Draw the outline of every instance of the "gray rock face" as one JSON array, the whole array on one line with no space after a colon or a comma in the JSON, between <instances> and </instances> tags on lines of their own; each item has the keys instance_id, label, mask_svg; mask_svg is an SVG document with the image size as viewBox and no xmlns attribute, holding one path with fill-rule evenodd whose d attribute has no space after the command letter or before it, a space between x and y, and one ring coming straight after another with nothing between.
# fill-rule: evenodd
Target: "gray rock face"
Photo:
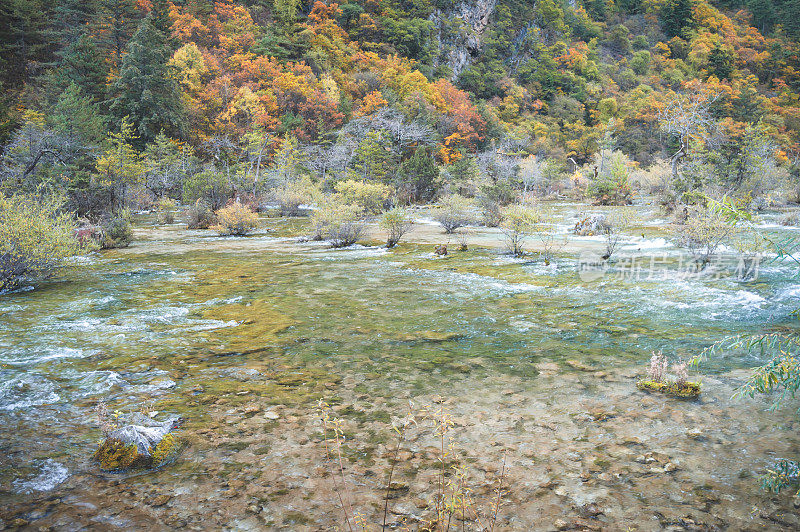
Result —
<instances>
[{"instance_id":1,"label":"gray rock face","mask_svg":"<svg viewBox=\"0 0 800 532\"><path fill-rule=\"evenodd\" d=\"M497 0L474 0L458 3L452 11L444 12L437 10L431 14L430 19L434 24L440 48L448 48L443 59L440 55L440 64L444 64L451 68L453 72L452 80L455 80L471 63L473 57L477 56L482 46L482 36L489 24L491 15L496 7ZM462 31L454 38L443 33L444 26L443 21L448 18L456 18L463 22Z\"/></svg>"}]
</instances>

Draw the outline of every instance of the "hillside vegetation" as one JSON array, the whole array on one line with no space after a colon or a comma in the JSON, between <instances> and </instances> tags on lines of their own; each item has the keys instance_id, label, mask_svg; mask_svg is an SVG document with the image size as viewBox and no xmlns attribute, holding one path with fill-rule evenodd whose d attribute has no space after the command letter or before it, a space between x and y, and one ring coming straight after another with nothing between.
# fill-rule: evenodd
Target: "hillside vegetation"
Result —
<instances>
[{"instance_id":1,"label":"hillside vegetation","mask_svg":"<svg viewBox=\"0 0 800 532\"><path fill-rule=\"evenodd\" d=\"M643 185L668 191L665 203L678 202L684 193L699 189L749 196L780 190L783 201L796 199L797 158L800 147L799 61L800 7L796 2L673 0L482 0L307 2L296 0L255 1L75 0L53 3L36 0L14 0L2 8L9 23L0 36L2 179L5 190L35 190L43 183L67 192L74 212L91 217L166 196L182 199L201 182L217 207L231 197L261 198L306 175L326 192L345 179L380 182L392 186L400 203L426 201L445 191L509 202L518 191L559 192L590 180L600 196L619 197L619 176L610 174L614 155L625 174L655 168L653 175L639 174Z\"/></svg>"}]
</instances>

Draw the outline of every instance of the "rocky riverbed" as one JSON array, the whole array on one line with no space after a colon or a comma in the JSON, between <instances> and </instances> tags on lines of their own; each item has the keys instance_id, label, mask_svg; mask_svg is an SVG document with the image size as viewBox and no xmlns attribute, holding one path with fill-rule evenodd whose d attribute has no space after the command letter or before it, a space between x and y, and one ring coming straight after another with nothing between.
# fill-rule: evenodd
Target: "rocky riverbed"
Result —
<instances>
[{"instance_id":1,"label":"rocky riverbed","mask_svg":"<svg viewBox=\"0 0 800 532\"><path fill-rule=\"evenodd\" d=\"M596 239L574 240L553 265L501 255L499 236L492 230L474 229L470 251L436 258L431 245L441 234L425 224L394 252L365 245L335 252L318 243L297 241L303 220L266 220L267 231L246 239L221 238L179 227L140 226L132 248L89 257L67 280L0 297L0 447L0 526L37 530L122 529L330 530L346 528L338 497L375 528L382 524L387 474L396 455L387 522L416 529L433 514L443 453L433 418L447 418L447 479L463 473L475 510L486 522L502 478L502 497L495 530L796 530L800 523L792 494L771 495L759 489L757 476L777 458L800 456L800 425L793 407L768 412L769 399L735 400L730 398L758 361L735 351L709 359L702 367L700 399L683 401L637 391L636 384L653 349L684 360L710 343L733 334L794 328L790 315L800 289L788 265L770 264L756 280L677 277L671 258L662 266L673 279L610 276L587 283L577 275L577 254L598 245ZM154 471L102 472L90 458L102 436L92 412L100 399L125 413L145 406L156 420L177 414L185 420L177 433L186 446L175 461ZM621 261L657 244L674 254L658 221L651 217L623 247ZM330 415L341 420L343 467L328 455L318 403L326 400ZM411 409L416 418L398 452L395 424ZM575 206L563 206L563 231L577 212Z\"/></svg>"}]
</instances>

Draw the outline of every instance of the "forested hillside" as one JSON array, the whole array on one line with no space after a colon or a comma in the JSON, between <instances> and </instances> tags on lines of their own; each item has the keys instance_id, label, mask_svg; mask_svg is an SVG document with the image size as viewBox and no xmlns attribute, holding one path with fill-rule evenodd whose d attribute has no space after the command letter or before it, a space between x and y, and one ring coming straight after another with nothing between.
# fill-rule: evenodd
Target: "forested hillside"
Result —
<instances>
[{"instance_id":1,"label":"forested hillside","mask_svg":"<svg viewBox=\"0 0 800 532\"><path fill-rule=\"evenodd\" d=\"M672 165L678 193L713 183L730 193L743 185L768 157L788 180L800 150L800 50L800 2L672 0L516 0L418 1L370 0L349 2L156 0L14 0L3 3L0 41L2 178L6 188L33 190L43 182L69 192L73 208L83 215L94 215L132 194L185 197L185 185L200 175L204 187L221 187L236 195L257 194L285 183L288 177L306 175L327 190L346 177L391 184L402 202L430 200L443 190L476 196L488 187L523 188L526 168L540 186L567 177L601 153L622 152L630 169L645 169L661 160ZM679 118L675 109L694 109ZM682 133L668 123L683 122Z\"/></svg>"},{"instance_id":2,"label":"forested hillside","mask_svg":"<svg viewBox=\"0 0 800 532\"><path fill-rule=\"evenodd\" d=\"M800 378L800 0L337 0L0 0L0 530L394 530L484 532L559 530L800 530L800 438L797 403Z\"/></svg>"}]
</instances>

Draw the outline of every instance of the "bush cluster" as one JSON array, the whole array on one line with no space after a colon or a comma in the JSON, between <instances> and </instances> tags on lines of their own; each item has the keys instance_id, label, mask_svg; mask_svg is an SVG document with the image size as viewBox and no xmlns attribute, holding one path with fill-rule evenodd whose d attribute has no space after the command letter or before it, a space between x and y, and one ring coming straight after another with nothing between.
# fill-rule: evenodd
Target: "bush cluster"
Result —
<instances>
[{"instance_id":1,"label":"bush cluster","mask_svg":"<svg viewBox=\"0 0 800 532\"><path fill-rule=\"evenodd\" d=\"M255 230L258 226L258 215L249 207L238 202L235 202L216 211L217 224L211 228L223 236L244 236Z\"/></svg>"},{"instance_id":2,"label":"bush cluster","mask_svg":"<svg viewBox=\"0 0 800 532\"><path fill-rule=\"evenodd\" d=\"M24 283L40 281L54 276L63 265L67 258L79 252L82 246L74 231L74 223L71 215L62 211L64 199L60 197L19 194L8 196L0 192L0 291L12 289Z\"/></svg>"}]
</instances>

